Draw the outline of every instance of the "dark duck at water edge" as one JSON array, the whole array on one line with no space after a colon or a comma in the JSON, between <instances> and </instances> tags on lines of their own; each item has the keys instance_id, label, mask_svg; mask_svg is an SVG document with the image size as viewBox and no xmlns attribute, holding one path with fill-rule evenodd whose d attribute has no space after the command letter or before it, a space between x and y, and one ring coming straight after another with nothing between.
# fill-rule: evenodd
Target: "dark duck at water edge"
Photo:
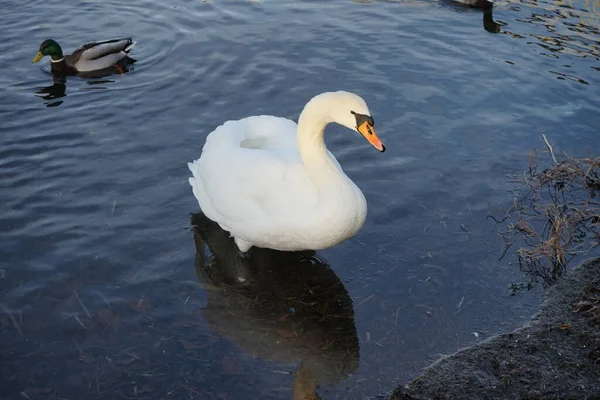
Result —
<instances>
[{"instance_id":1,"label":"dark duck at water edge","mask_svg":"<svg viewBox=\"0 0 600 400\"><path fill-rule=\"evenodd\" d=\"M69 75L79 75L83 73L89 73L104 70L115 67L121 71L119 64L124 63L132 63L136 61L127 56L136 43L132 38L121 38L117 39L87 43L80 46L74 50L72 54L64 55L61 47L54 39L47 39L41 43L38 54L33 58L32 63L37 63L45 56L51 56L51 70L54 75L64 76Z\"/></svg>"},{"instance_id":2,"label":"dark duck at water edge","mask_svg":"<svg viewBox=\"0 0 600 400\"><path fill-rule=\"evenodd\" d=\"M492 8L494 4L493 0L451 0L457 3L460 3L471 7L483 9L487 9Z\"/></svg>"}]
</instances>

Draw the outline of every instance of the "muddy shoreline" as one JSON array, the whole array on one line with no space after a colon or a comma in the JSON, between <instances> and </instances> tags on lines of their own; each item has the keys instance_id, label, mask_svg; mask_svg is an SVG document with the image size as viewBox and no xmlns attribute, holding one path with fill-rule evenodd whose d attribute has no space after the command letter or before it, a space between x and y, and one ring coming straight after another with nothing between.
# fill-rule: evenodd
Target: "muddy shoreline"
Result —
<instances>
[{"instance_id":1,"label":"muddy shoreline","mask_svg":"<svg viewBox=\"0 0 600 400\"><path fill-rule=\"evenodd\" d=\"M501 334L442 358L423 370L419 376L406 385L397 387L389 400L502 399L525 399L529 400L572 399L585 400L600 399L600 258L586 262L563 277L559 283L550 288L539 312L528 323L512 332Z\"/></svg>"}]
</instances>

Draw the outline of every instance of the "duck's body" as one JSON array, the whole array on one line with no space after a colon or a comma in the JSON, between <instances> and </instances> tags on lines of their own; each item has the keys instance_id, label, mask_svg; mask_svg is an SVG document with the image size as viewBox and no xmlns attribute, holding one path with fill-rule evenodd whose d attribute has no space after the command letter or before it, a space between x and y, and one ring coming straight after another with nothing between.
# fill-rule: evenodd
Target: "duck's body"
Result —
<instances>
[{"instance_id":1,"label":"duck's body","mask_svg":"<svg viewBox=\"0 0 600 400\"><path fill-rule=\"evenodd\" d=\"M75 75L82 73L103 70L114 66L128 57L128 54L135 45L135 42L130 38L122 38L84 44L79 47L70 55L64 55L61 48L58 43L51 39L46 40L40 45L40 49L37 55L32 61L34 64L46 55L51 56L51 70L54 75Z\"/></svg>"},{"instance_id":2,"label":"duck's body","mask_svg":"<svg viewBox=\"0 0 600 400\"><path fill-rule=\"evenodd\" d=\"M361 128L361 134L366 127L360 122L373 124L366 105L360 97L347 92L323 93L313 98L304 108L297 125L292 120L271 116L255 116L236 121L228 121L209 134L199 159L188 165L193 175L189 180L196 198L204 214L232 234L240 251L245 252L253 246L289 251L316 250L333 246L354 235L363 225L368 210L364 194L344 173L338 162L325 146L322 134L327 123L335 121L352 129ZM372 130L367 139L383 152L384 146Z\"/></svg>"},{"instance_id":3,"label":"duck's body","mask_svg":"<svg viewBox=\"0 0 600 400\"><path fill-rule=\"evenodd\" d=\"M451 0L457 3L459 3L475 8L485 9L492 8L494 4L494 0Z\"/></svg>"}]
</instances>

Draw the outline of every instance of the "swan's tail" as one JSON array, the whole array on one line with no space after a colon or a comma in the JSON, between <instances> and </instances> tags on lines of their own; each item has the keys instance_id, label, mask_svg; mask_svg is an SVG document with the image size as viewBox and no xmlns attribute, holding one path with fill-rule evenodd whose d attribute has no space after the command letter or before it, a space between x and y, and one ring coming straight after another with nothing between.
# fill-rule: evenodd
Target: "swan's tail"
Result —
<instances>
[{"instance_id":1,"label":"swan's tail","mask_svg":"<svg viewBox=\"0 0 600 400\"><path fill-rule=\"evenodd\" d=\"M195 193L196 179L196 174L198 163L199 160L196 160L192 162L188 162L187 165L193 176L188 179L188 180L194 191Z\"/></svg>"}]
</instances>

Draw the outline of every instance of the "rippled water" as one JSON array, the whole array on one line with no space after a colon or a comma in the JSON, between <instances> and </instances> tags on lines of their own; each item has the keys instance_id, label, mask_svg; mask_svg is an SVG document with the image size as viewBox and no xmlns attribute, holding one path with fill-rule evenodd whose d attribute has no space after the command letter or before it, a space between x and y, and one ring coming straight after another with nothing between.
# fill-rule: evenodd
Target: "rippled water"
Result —
<instances>
[{"instance_id":1,"label":"rippled water","mask_svg":"<svg viewBox=\"0 0 600 400\"><path fill-rule=\"evenodd\" d=\"M599 148L600 3L587 1L499 1L490 13L443 1L299 1L115 2L85 1L75 4L35 1L10 3L1 16L0 181L0 305L2 395L17 399L21 391L31 398L105 398L286 399L318 380L322 398L364 399L387 393L439 356L518 325L535 311L539 292L509 298L507 284L520 278L516 269L496 260L503 249L494 225L487 219L489 203L499 207L510 202L505 174L523 170L531 147L544 148L539 133L545 133L557 151L581 156ZM207 225L196 235L186 228L198 206L188 185L187 161L198 158L205 136L224 120L266 113L296 119L305 102L320 91L351 89L366 99L388 150L382 155L342 127L328 127L326 141L350 177L361 187L369 203L369 217L360 234L335 247L304 258L259 251L249 267L258 283L249 288L235 288L222 272L234 267L227 241ZM47 63L30 64L42 40L52 36L69 52L83 42L131 35L139 42L131 54L137 61L129 73L97 79L69 78L65 85L53 83Z\"/></svg>"}]
</instances>

